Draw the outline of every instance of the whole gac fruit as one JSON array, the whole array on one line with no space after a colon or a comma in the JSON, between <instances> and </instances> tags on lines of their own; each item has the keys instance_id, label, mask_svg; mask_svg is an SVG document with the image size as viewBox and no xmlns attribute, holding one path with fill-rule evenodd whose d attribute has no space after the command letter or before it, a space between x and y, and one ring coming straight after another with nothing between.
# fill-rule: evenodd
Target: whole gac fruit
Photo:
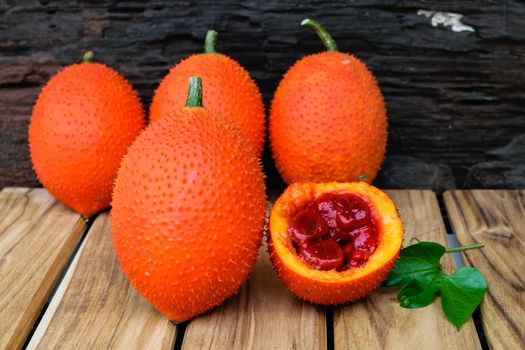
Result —
<instances>
[{"instance_id":1,"label":"whole gac fruit","mask_svg":"<svg viewBox=\"0 0 525 350\"><path fill-rule=\"evenodd\" d=\"M265 216L265 185L260 165L249 142L235 125L211 109L202 108L199 99L200 81L192 77L187 106L173 111L149 126L135 141L124 158L115 183L112 207L112 230L114 246L123 271L135 289L156 308L173 321L182 322L215 307L236 292L247 277L255 262L261 242Z\"/></svg>"},{"instance_id":2,"label":"whole gac fruit","mask_svg":"<svg viewBox=\"0 0 525 350\"><path fill-rule=\"evenodd\" d=\"M265 112L261 94L257 86L248 73L238 62L227 56L216 52L215 48L216 44L217 32L209 30L205 40L205 53L192 55L171 68L170 72L163 79L155 93L150 108L150 121L154 121L171 111L183 107L186 97L188 77L197 75L202 78L203 90L203 103L207 108L214 109L230 120L237 124L251 142L257 155L261 155L264 145L265 123Z\"/></svg>"},{"instance_id":3,"label":"whole gac fruit","mask_svg":"<svg viewBox=\"0 0 525 350\"><path fill-rule=\"evenodd\" d=\"M327 47L328 51L308 56L300 60L287 72L276 90L271 108L269 123L270 142L273 158L282 177L287 183L310 181L316 182L329 181L349 182L354 181L364 181L369 183L375 178L384 158L387 136L387 126L386 111L382 95L373 76L362 62L354 56L338 52L336 44L324 28L314 21L307 19L301 24L314 27Z\"/></svg>"},{"instance_id":4,"label":"whole gac fruit","mask_svg":"<svg viewBox=\"0 0 525 350\"><path fill-rule=\"evenodd\" d=\"M299 297L314 303L329 305L346 303L362 297L374 290L387 276L399 254L403 235L403 228L395 206L385 193L376 188L365 183L295 183L289 186L273 207L270 216L268 245L271 261L279 277L290 291Z\"/></svg>"},{"instance_id":5,"label":"whole gac fruit","mask_svg":"<svg viewBox=\"0 0 525 350\"><path fill-rule=\"evenodd\" d=\"M145 112L137 94L127 80L114 70L103 64L92 62L92 53L88 52L84 57L84 62L67 67L51 78L40 94L34 107L29 128L29 145L32 163L37 176L44 187L58 200L86 217L110 207L112 188L120 162L128 147L145 126Z\"/></svg>"}]
</instances>

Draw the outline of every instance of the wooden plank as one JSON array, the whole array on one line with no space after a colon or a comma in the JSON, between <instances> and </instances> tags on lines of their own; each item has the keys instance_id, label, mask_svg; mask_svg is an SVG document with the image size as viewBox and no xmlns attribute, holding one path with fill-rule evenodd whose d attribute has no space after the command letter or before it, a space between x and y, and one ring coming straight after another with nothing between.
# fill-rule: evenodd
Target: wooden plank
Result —
<instances>
[{"instance_id":1,"label":"wooden plank","mask_svg":"<svg viewBox=\"0 0 525 350\"><path fill-rule=\"evenodd\" d=\"M56 201L43 189L15 188L6 188L0 192L0 349L16 349L22 346L40 312L85 229L85 221L76 213Z\"/></svg>"},{"instance_id":2,"label":"wooden plank","mask_svg":"<svg viewBox=\"0 0 525 350\"><path fill-rule=\"evenodd\" d=\"M52 349L57 348L74 349L173 349L177 327L155 310L132 289L121 271L112 246L109 213L102 213L94 222L81 248L49 306L28 346L28 349Z\"/></svg>"},{"instance_id":3,"label":"wooden plank","mask_svg":"<svg viewBox=\"0 0 525 350\"><path fill-rule=\"evenodd\" d=\"M445 202L453 229L460 245L483 243L487 246L482 249L463 252L465 263L479 269L487 279L489 289L488 293L481 305L482 324L490 349L519 349L525 347L525 278L523 273L525 264L525 190L455 190L444 193Z\"/></svg>"},{"instance_id":4,"label":"wooden plank","mask_svg":"<svg viewBox=\"0 0 525 350\"><path fill-rule=\"evenodd\" d=\"M414 310L409 310L401 308L396 297L398 289L380 288L365 298L352 304L334 310L334 333L335 349L347 349L351 348L370 349L475 349L481 348L474 324L470 319L459 332L446 319L441 309L439 299L428 307ZM405 233L404 244L409 243L411 238L435 241L448 246L446 233L436 198L432 191L424 190L400 190L387 192L396 204L403 221ZM453 256L447 255L443 261L443 269L449 273L454 269Z\"/></svg>"},{"instance_id":5,"label":"wooden plank","mask_svg":"<svg viewBox=\"0 0 525 350\"><path fill-rule=\"evenodd\" d=\"M327 342L326 333L326 318L324 308L300 301L287 291L272 268L265 243L259 251L259 256L249 279L243 286L237 295L233 296L220 307L191 321L187 327L183 341L182 348L187 350L202 349L326 349Z\"/></svg>"}]
</instances>

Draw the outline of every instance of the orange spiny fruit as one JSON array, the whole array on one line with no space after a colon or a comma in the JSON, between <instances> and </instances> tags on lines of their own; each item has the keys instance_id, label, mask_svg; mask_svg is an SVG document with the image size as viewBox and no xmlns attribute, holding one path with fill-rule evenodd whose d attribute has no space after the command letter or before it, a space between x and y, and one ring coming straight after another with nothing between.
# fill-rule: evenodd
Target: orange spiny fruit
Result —
<instances>
[{"instance_id":1,"label":"orange spiny fruit","mask_svg":"<svg viewBox=\"0 0 525 350\"><path fill-rule=\"evenodd\" d=\"M265 215L265 185L260 165L251 145L236 125L211 109L202 108L200 79L192 77L186 107L174 110L150 125L135 141L124 158L115 183L112 206L112 228L114 247L123 270L134 288L147 300L171 320L181 322L200 314L220 304L238 290L255 263L261 241Z\"/></svg>"},{"instance_id":2,"label":"orange spiny fruit","mask_svg":"<svg viewBox=\"0 0 525 350\"><path fill-rule=\"evenodd\" d=\"M29 144L33 167L42 185L58 200L86 217L110 206L112 187L120 162L128 147L145 126L145 113L139 98L127 80L114 70L102 64L92 62L92 53L88 52L84 57L84 62L67 67L54 76L42 90L34 107L29 128Z\"/></svg>"},{"instance_id":3,"label":"orange spiny fruit","mask_svg":"<svg viewBox=\"0 0 525 350\"><path fill-rule=\"evenodd\" d=\"M210 30L206 36L205 45L205 53L190 56L173 67L160 84L154 95L150 108L150 120L153 121L173 110L183 106L186 98L188 78L195 75L202 77L203 91L203 104L208 108L217 110L225 117L237 124L251 142L257 155L261 155L264 145L265 113L262 98L258 88L245 69L236 61L227 56L216 52L215 47L217 32Z\"/></svg>"},{"instance_id":4,"label":"orange spiny fruit","mask_svg":"<svg viewBox=\"0 0 525 350\"><path fill-rule=\"evenodd\" d=\"M379 286L393 267L401 246L403 233L402 223L397 213L395 206L385 193L374 187L363 182L355 183L333 183L295 183L289 186L273 207L270 218L268 247L272 263L279 277L290 291L300 298L319 304L341 304L361 298Z\"/></svg>"},{"instance_id":5,"label":"orange spiny fruit","mask_svg":"<svg viewBox=\"0 0 525 350\"><path fill-rule=\"evenodd\" d=\"M328 51L308 56L296 62L286 74L276 90L272 104L269 123L270 143L276 166L284 180L288 183L310 181L316 182L327 181L349 182L354 181L365 181L369 183L374 179L384 158L387 136L387 125L386 112L382 95L373 76L362 62L354 56L338 52L336 44L324 28L317 23L307 19L301 24L314 27L327 47Z\"/></svg>"}]
</instances>

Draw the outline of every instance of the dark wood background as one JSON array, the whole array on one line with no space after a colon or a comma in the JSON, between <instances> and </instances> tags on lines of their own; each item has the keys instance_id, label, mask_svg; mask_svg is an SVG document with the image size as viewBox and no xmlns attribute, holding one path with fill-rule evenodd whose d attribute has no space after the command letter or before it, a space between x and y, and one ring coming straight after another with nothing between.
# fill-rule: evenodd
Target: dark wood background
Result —
<instances>
[{"instance_id":1,"label":"dark wood background","mask_svg":"<svg viewBox=\"0 0 525 350\"><path fill-rule=\"evenodd\" d=\"M438 191L454 187L524 187L525 180L525 3L514 1L363 1L341 2L271 0L267 1L210 1L125 1L0 1L0 186L37 186L38 182L31 168L27 145L27 128L33 104L41 88L51 76L64 66L80 60L84 51L93 50L99 60L115 68L131 81L147 107L158 83L172 65L188 55L202 50L203 38L208 27L219 31L219 51L233 57L247 68L260 87L268 108L274 90L286 69L304 55L322 50L322 45L312 31L298 26L305 16L318 20L330 30L341 50L355 54L366 62L377 78L386 100L389 119L389 137L388 156L376 184L389 188L432 188ZM476 32L456 32L444 27L432 27L429 19L417 14L418 10L432 10L464 14L463 22L473 27ZM264 161L270 187L283 187L266 150Z\"/></svg>"}]
</instances>

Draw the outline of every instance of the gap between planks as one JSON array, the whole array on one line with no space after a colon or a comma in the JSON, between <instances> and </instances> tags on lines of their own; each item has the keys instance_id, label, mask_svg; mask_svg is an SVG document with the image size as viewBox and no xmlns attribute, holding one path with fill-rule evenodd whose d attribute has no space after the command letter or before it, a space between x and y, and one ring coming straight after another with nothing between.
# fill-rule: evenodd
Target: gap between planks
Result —
<instances>
[{"instance_id":1,"label":"gap between planks","mask_svg":"<svg viewBox=\"0 0 525 350\"><path fill-rule=\"evenodd\" d=\"M352 348L358 345L360 349L375 349L379 348L402 349L419 347L429 349L455 348L480 349L480 344L472 319L467 322L460 333L445 319L438 301L426 308L418 310L407 310L400 307L396 297L397 290L379 289L361 301L346 306L334 308L334 339L327 339L326 318L326 309L295 299L281 284L273 270L263 247L253 273L239 293L217 309L190 322L187 326L182 345L183 349L200 349L217 348L240 349L248 348L259 349L323 349L330 348L341 349ZM412 237L435 240L447 245L447 238L436 197L432 191L412 190L387 191L398 207L404 220L406 232L405 243ZM448 255L445 259L445 270L449 271L454 268L453 258Z\"/></svg>"},{"instance_id":2,"label":"gap between planks","mask_svg":"<svg viewBox=\"0 0 525 350\"><path fill-rule=\"evenodd\" d=\"M334 338L336 350L352 348L358 345L360 349L480 349L481 347L474 324L471 319L464 324L460 332L446 319L442 312L439 298L425 308L408 310L400 307L396 296L398 289L380 288L363 299L351 304L335 309L334 314ZM435 193L429 190L391 190L387 192L396 205L404 224L404 245L409 244L411 238L434 241L448 246L447 236ZM447 254L442 261L445 272L449 273L454 270L454 264L453 257Z\"/></svg>"},{"instance_id":3,"label":"gap between planks","mask_svg":"<svg viewBox=\"0 0 525 350\"><path fill-rule=\"evenodd\" d=\"M525 190L451 190L444 194L445 204L449 214L449 218L460 245L483 243L485 247L480 249L465 251L463 255L466 264L475 267L481 271L488 283L488 292L480 306L481 314L481 321L488 344L491 349L519 349L525 347L525 280L522 269L525 265Z\"/></svg>"},{"instance_id":4,"label":"gap between planks","mask_svg":"<svg viewBox=\"0 0 525 350\"><path fill-rule=\"evenodd\" d=\"M81 216L57 202L43 189L15 188L5 188L0 193L0 278L1 282L0 287L0 349L16 349L21 347L24 343L64 268L84 232L86 224Z\"/></svg>"},{"instance_id":5,"label":"gap between planks","mask_svg":"<svg viewBox=\"0 0 525 350\"><path fill-rule=\"evenodd\" d=\"M176 327L153 308L133 290L121 271L112 246L109 213L101 214L96 218L72 264L63 280L28 345L28 349L67 348L84 349L101 348L124 349L173 349L176 333Z\"/></svg>"},{"instance_id":6,"label":"gap between planks","mask_svg":"<svg viewBox=\"0 0 525 350\"><path fill-rule=\"evenodd\" d=\"M278 278L272 267L268 256L266 242L263 242L259 255L253 270L247 282L243 285L238 293L229 299L221 306L208 313L188 322L181 347L186 350L215 348L222 349L300 349L304 348L313 349L327 349L327 336L325 308L301 301L293 296L283 285ZM271 203L268 203L267 210L268 216L271 207Z\"/></svg>"},{"instance_id":7,"label":"gap between planks","mask_svg":"<svg viewBox=\"0 0 525 350\"><path fill-rule=\"evenodd\" d=\"M267 257L266 247L262 247L259 258L249 280L237 294L220 307L189 322L182 343L183 349L218 348L238 349L251 348L257 349L304 348L325 349L333 345L338 349L358 344L362 349L379 347L398 348L422 346L426 349L441 347L479 349L479 342L471 320L467 322L459 333L444 319L438 302L422 310L405 310L400 307L395 296L397 291L380 289L361 301L344 307L334 308L334 344L327 336L325 308L300 301L292 296L278 280ZM132 290L120 271L111 244L108 213L104 213L95 220L41 321L28 348L60 346L91 347L105 346L127 348L136 343L136 336L142 337L141 348L149 338L162 339L159 343L149 345L154 348L171 348L175 339L175 327L154 310ZM435 195L430 191L388 191L398 207L404 221L406 232L405 243L412 237L436 240L446 244L446 236ZM129 314L128 308L141 315L146 314L154 320L154 328L162 330L156 337L145 331L152 323ZM454 267L450 256L445 263L446 270ZM94 296L90 294L97 284L103 289ZM91 265L94 259L99 259L104 263ZM102 273L102 278L94 278Z\"/></svg>"}]
</instances>

